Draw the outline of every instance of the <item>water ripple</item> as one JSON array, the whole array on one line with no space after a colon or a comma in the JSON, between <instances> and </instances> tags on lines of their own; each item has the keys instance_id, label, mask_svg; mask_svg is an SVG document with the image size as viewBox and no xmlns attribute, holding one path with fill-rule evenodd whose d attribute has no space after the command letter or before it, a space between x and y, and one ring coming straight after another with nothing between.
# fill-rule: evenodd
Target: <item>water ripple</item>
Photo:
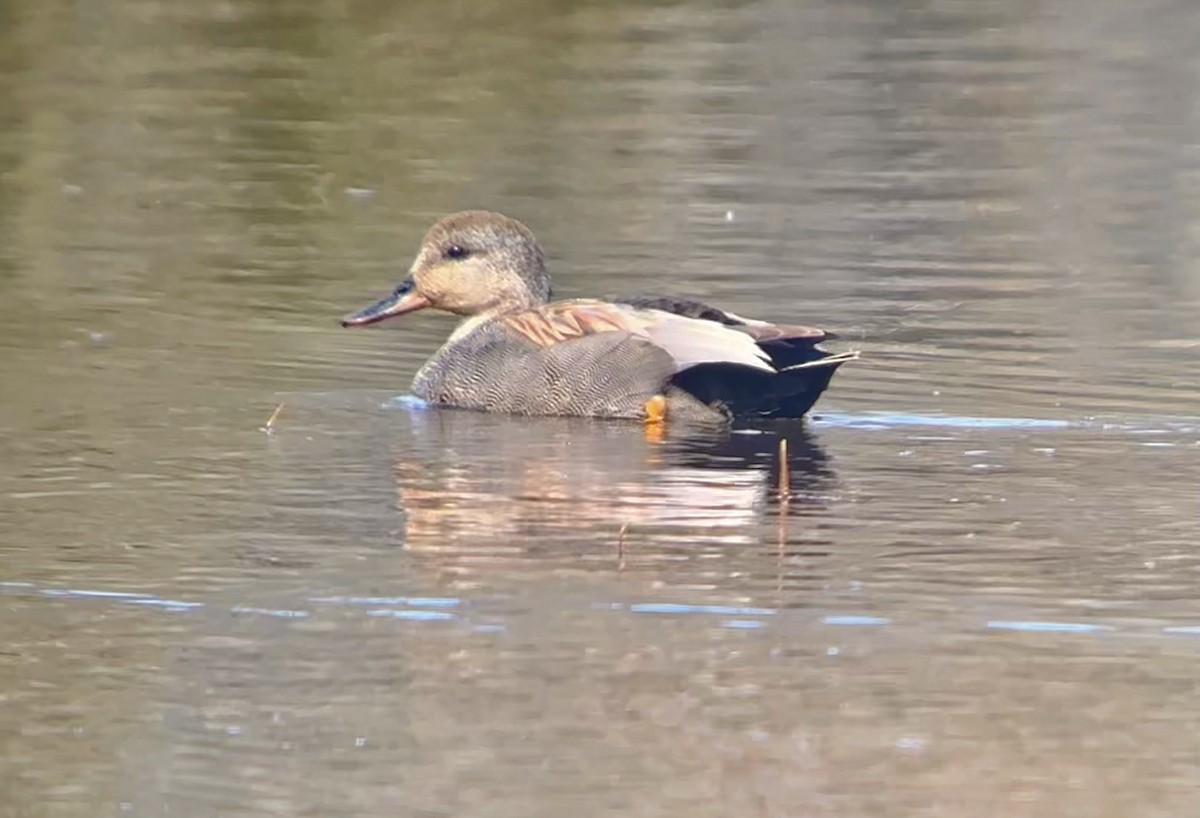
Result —
<instances>
[{"instance_id":1,"label":"water ripple","mask_svg":"<svg viewBox=\"0 0 1200 818\"><path fill-rule=\"evenodd\" d=\"M204 602L164 598L153 594L95 589L48 587L25 581L0 581L0 594L144 606L176 613L204 610L224 611L232 615L248 615L297 620L310 618L318 613L301 607L279 608L239 605L224 609ZM463 600L450 597L358 596L324 596L306 599L310 605L359 610L366 607L364 614L369 617L415 622L463 621L469 619L468 605ZM736 630L758 630L768 627L767 618L794 613L775 608L668 602L630 603L604 602L591 605L592 610L695 617L714 617L718 627ZM961 629L982 628L986 630L1028 633L1081 634L1149 632L1172 636L1200 636L1200 624L1162 626L1143 630L1115 624L1046 620L991 619L981 622L959 622ZM946 622L902 622L889 617L867 614L826 614L816 621L823 626L881 628L904 625L945 630ZM506 626L495 622L467 622L472 631L479 633L503 633ZM446 608L461 609L453 613Z\"/></svg>"}]
</instances>

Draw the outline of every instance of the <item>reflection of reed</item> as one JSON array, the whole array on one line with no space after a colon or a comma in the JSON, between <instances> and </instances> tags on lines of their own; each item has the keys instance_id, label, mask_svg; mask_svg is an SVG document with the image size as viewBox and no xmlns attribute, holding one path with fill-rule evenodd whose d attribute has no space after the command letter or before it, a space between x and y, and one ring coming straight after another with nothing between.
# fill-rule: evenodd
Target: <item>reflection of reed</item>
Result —
<instances>
[{"instance_id":1,"label":"reflection of reed","mask_svg":"<svg viewBox=\"0 0 1200 818\"><path fill-rule=\"evenodd\" d=\"M776 493L775 474L791 473L788 501L815 506L814 492L832 479L824 453L800 424L735 432L710 430L670 432L661 442L645 437L639 428L615 424L574 424L558 421L487 417L465 412L436 412L438 422L421 422L419 438L392 459L398 505L405 517L404 542L410 548L432 553L450 553L482 559L507 558L540 550L602 549L611 558L615 536L622 563L635 536L639 546L661 542L677 547L685 538L689 547L748 544L762 541L762 527Z\"/></svg>"}]
</instances>

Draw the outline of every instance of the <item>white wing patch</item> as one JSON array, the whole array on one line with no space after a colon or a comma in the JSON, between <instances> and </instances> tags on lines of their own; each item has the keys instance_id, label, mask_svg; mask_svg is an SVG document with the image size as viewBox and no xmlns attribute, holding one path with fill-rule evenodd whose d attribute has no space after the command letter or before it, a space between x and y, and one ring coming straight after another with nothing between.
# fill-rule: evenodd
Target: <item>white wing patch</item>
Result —
<instances>
[{"instance_id":1,"label":"white wing patch","mask_svg":"<svg viewBox=\"0 0 1200 818\"><path fill-rule=\"evenodd\" d=\"M649 341L670 355L678 371L706 363L728 363L776 373L768 355L747 332L709 320L687 317L666 311L590 300L574 300L561 302L502 316L500 320L537 346L545 347L593 334L614 331L630 332ZM473 318L463 324L455 336L473 329L478 318Z\"/></svg>"},{"instance_id":2,"label":"white wing patch","mask_svg":"<svg viewBox=\"0 0 1200 818\"><path fill-rule=\"evenodd\" d=\"M712 321L686 317L663 311L650 309L637 312L644 333L651 341L672 356L679 370L706 363L731 363L775 373L768 354L748 334Z\"/></svg>"}]
</instances>

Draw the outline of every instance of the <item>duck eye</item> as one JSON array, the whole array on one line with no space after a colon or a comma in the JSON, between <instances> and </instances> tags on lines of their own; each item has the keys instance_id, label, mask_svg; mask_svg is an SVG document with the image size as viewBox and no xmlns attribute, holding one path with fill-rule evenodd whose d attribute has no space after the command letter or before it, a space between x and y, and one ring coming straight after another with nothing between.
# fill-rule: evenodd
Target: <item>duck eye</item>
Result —
<instances>
[{"instance_id":1,"label":"duck eye","mask_svg":"<svg viewBox=\"0 0 1200 818\"><path fill-rule=\"evenodd\" d=\"M445 249L445 254L448 258L455 259L460 259L464 258L468 255L468 251L463 247L459 245L451 245Z\"/></svg>"}]
</instances>

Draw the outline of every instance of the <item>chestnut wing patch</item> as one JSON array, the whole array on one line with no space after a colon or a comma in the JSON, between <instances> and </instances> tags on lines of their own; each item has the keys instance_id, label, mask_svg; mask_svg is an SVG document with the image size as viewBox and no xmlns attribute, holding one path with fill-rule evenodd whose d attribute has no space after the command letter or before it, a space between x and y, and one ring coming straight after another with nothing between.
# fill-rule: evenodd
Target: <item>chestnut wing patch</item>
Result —
<instances>
[{"instance_id":1,"label":"chestnut wing patch","mask_svg":"<svg viewBox=\"0 0 1200 818\"><path fill-rule=\"evenodd\" d=\"M598 301L578 300L550 304L540 308L505 316L499 320L526 340L542 348L584 337L611 332L624 332L647 341L670 355L679 371L703 363L731 363L774 372L768 355L742 327L730 327L713 321L701 320L653 309L641 310L631 307Z\"/></svg>"},{"instance_id":2,"label":"chestnut wing patch","mask_svg":"<svg viewBox=\"0 0 1200 818\"><path fill-rule=\"evenodd\" d=\"M501 319L506 325L537 346L544 347L589 335L613 331L631 331L637 333L639 329L622 310L612 308L600 302L559 302L542 308L508 315Z\"/></svg>"}]
</instances>

